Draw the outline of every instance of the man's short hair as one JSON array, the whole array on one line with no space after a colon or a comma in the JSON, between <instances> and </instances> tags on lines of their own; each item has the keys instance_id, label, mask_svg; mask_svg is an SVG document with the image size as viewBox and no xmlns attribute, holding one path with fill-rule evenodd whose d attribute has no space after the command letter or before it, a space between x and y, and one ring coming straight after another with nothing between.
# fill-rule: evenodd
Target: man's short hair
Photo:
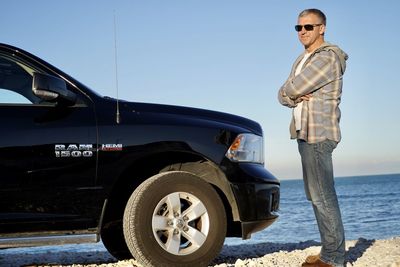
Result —
<instances>
[{"instance_id":1,"label":"man's short hair","mask_svg":"<svg viewBox=\"0 0 400 267\"><path fill-rule=\"evenodd\" d=\"M313 14L317 16L321 19L321 23L324 25L326 25L326 17L324 13L321 10L317 9L305 9L300 13L298 17L302 17L311 14Z\"/></svg>"}]
</instances>

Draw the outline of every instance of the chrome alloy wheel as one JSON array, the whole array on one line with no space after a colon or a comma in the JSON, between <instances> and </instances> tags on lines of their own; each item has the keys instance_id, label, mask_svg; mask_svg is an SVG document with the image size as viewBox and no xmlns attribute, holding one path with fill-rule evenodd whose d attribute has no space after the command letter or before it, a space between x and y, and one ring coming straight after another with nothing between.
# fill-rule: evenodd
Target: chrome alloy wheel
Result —
<instances>
[{"instance_id":1,"label":"chrome alloy wheel","mask_svg":"<svg viewBox=\"0 0 400 267\"><path fill-rule=\"evenodd\" d=\"M175 255L187 255L192 253L199 249L204 243L206 241L210 226L210 219L205 205L195 196L189 193L183 192L175 192L170 194L169 194L159 201L153 213L152 222L152 228L155 238L161 247L168 252Z\"/></svg>"}]
</instances>

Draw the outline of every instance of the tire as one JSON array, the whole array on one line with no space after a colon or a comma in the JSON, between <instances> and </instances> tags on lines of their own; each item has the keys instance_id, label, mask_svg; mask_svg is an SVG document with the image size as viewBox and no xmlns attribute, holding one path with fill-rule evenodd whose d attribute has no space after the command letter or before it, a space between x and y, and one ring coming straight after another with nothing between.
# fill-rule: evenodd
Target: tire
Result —
<instances>
[{"instance_id":1,"label":"tire","mask_svg":"<svg viewBox=\"0 0 400 267\"><path fill-rule=\"evenodd\" d=\"M175 171L158 174L143 182L132 194L126 206L123 221L123 227L126 243L133 257L144 266L161 266L165 267L172 266L176 267L191 266L206 266L220 253L226 234L226 214L222 201L212 186L198 177L188 172Z\"/></svg>"},{"instance_id":2,"label":"tire","mask_svg":"<svg viewBox=\"0 0 400 267\"><path fill-rule=\"evenodd\" d=\"M101 235L101 239L103 244L106 248L109 253L114 257L119 260L124 260L132 258L132 256L125 242L122 226L122 222L120 219L119 223L115 223L102 230Z\"/></svg>"}]
</instances>

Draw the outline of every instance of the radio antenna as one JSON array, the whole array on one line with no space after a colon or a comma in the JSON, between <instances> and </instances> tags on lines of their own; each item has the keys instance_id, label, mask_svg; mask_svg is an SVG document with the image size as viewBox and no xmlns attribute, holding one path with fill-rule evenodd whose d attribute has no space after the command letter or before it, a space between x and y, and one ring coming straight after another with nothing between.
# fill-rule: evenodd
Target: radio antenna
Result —
<instances>
[{"instance_id":1,"label":"radio antenna","mask_svg":"<svg viewBox=\"0 0 400 267\"><path fill-rule=\"evenodd\" d=\"M115 56L114 54L115 60L115 73L116 91L116 99L117 103L116 110L116 123L119 124L120 122L120 118L119 101L119 97L118 78L118 71L117 52L117 44L116 25L116 20L115 9L114 12L114 48Z\"/></svg>"}]
</instances>

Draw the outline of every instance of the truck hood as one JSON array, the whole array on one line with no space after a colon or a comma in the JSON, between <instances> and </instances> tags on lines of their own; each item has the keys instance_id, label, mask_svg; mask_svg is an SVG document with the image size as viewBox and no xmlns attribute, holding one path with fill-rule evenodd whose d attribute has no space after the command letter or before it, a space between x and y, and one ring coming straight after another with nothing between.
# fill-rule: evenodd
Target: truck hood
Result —
<instances>
[{"instance_id":1,"label":"truck hood","mask_svg":"<svg viewBox=\"0 0 400 267\"><path fill-rule=\"evenodd\" d=\"M230 125L243 128L258 135L262 136L262 127L258 123L254 121L240 116L234 115L227 113L214 111L203 109L188 107L171 105L157 104L134 102L126 102L124 101L120 103L121 111L125 110L129 110L130 112L143 113L157 113L166 115L170 115L189 118L195 120L206 120Z\"/></svg>"}]
</instances>

